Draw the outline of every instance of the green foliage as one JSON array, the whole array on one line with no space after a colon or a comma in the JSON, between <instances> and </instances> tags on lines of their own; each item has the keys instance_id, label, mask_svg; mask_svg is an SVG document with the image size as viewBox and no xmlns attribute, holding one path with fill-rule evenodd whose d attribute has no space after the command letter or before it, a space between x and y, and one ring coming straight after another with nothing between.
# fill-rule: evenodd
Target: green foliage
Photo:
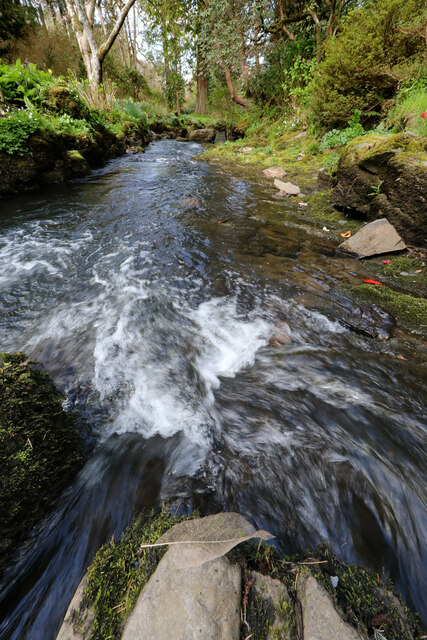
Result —
<instances>
[{"instance_id":1,"label":"green foliage","mask_svg":"<svg viewBox=\"0 0 427 640\"><path fill-rule=\"evenodd\" d=\"M103 640L119 638L124 621L131 610L141 590L156 568L167 547L145 548L140 550L139 545L155 543L169 528L180 522L197 517L197 512L190 516L172 516L168 509L163 509L159 514L143 513L137 516L123 534L119 542L113 541L103 546L97 553L88 571L87 586L84 595L84 604L93 610L94 620L89 640Z\"/></svg>"},{"instance_id":2,"label":"green foliage","mask_svg":"<svg viewBox=\"0 0 427 640\"><path fill-rule=\"evenodd\" d=\"M379 114L382 106L393 96L399 83L414 74L414 64L421 68L426 63L425 44L422 37L425 21L425 4L415 0L376 0L350 12L340 33L326 44L324 57L310 86L312 121L319 128L328 128L340 126L347 121L357 108L364 116L371 117L372 112Z\"/></svg>"},{"instance_id":3,"label":"green foliage","mask_svg":"<svg viewBox=\"0 0 427 640\"><path fill-rule=\"evenodd\" d=\"M23 4L17 0L0 0L0 54L7 53L13 40L23 35L24 28L28 25L34 25L36 20L36 11L34 7Z\"/></svg>"},{"instance_id":4,"label":"green foliage","mask_svg":"<svg viewBox=\"0 0 427 640\"><path fill-rule=\"evenodd\" d=\"M360 122L361 112L360 110L356 110L350 119L347 127L341 130L337 129L333 129L325 134L322 138L320 145L322 149L339 147L345 145L353 139L365 134L365 131Z\"/></svg>"},{"instance_id":5,"label":"green foliage","mask_svg":"<svg viewBox=\"0 0 427 640\"><path fill-rule=\"evenodd\" d=\"M0 119L0 151L3 151L10 155L18 155L22 156L28 153L28 148L27 143L32 134L46 126L46 120L35 111L26 109L22 109L13 112Z\"/></svg>"},{"instance_id":6,"label":"green foliage","mask_svg":"<svg viewBox=\"0 0 427 640\"><path fill-rule=\"evenodd\" d=\"M401 88L396 99L396 104L389 109L387 116L387 124L399 131L403 131L409 129L417 135L423 136L427 136L427 117L422 118L422 114L427 112L427 81L424 77L409 83L404 84Z\"/></svg>"},{"instance_id":7,"label":"green foliage","mask_svg":"<svg viewBox=\"0 0 427 640\"><path fill-rule=\"evenodd\" d=\"M14 66L6 65L0 65L0 89L5 100L17 104L23 104L26 99L35 104L40 104L43 97L43 89L57 81L52 74L41 70L31 63L24 66L18 58Z\"/></svg>"},{"instance_id":8,"label":"green foliage","mask_svg":"<svg viewBox=\"0 0 427 640\"><path fill-rule=\"evenodd\" d=\"M15 544L46 511L71 479L83 462L83 441L77 433L74 416L64 412L62 405L63 398L48 375L42 371L42 366L28 360L23 353L11 354L3 352L0 356L0 465L1 469L0 492L0 554L2 555Z\"/></svg>"}]
</instances>

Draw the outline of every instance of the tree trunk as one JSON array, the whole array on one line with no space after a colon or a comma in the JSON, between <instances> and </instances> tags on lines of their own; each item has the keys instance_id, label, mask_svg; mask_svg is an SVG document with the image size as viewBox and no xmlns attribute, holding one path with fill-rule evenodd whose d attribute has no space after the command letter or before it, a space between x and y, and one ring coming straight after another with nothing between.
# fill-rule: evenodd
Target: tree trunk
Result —
<instances>
[{"instance_id":1,"label":"tree trunk","mask_svg":"<svg viewBox=\"0 0 427 640\"><path fill-rule=\"evenodd\" d=\"M230 70L228 66L226 66L225 69L226 80L227 84L230 94L231 97L234 102L246 108L250 107L249 106L248 103L237 95L236 94L233 86L231 74Z\"/></svg>"},{"instance_id":2,"label":"tree trunk","mask_svg":"<svg viewBox=\"0 0 427 640\"><path fill-rule=\"evenodd\" d=\"M196 114L203 115L207 114L208 102L208 79L205 75L201 74L197 76L196 108L195 111Z\"/></svg>"}]
</instances>

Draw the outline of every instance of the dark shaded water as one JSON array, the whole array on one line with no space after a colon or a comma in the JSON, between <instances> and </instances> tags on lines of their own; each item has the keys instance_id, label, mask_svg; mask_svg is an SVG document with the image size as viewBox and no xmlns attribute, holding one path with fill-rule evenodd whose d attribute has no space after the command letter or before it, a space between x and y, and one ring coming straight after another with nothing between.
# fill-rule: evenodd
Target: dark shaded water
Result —
<instances>
[{"instance_id":1,"label":"dark shaded water","mask_svg":"<svg viewBox=\"0 0 427 640\"><path fill-rule=\"evenodd\" d=\"M75 588L97 548L114 534L117 538L130 520L133 508L157 506L161 500L189 509L199 505L203 511L238 510L260 527L273 531L282 550L296 551L329 539L335 552L346 561L358 561L393 578L404 597L426 617L422 568L426 566L425 384L420 367L382 354L376 343L349 333L336 319L337 310L348 303L330 287L338 280L357 280L358 268L354 260L337 260L329 243L294 227L278 237L274 225L288 205L274 200L269 192L221 173L218 169L192 159L202 148L197 145L163 141L149 147L144 155L122 157L88 179L0 203L0 350L23 350L41 362L67 392L70 407L79 409L88 419L98 438L95 451L56 511L39 527L13 560L2 584L0 638L54 640ZM286 320L291 325L293 341L279 348L268 344L278 322Z\"/></svg>"}]
</instances>

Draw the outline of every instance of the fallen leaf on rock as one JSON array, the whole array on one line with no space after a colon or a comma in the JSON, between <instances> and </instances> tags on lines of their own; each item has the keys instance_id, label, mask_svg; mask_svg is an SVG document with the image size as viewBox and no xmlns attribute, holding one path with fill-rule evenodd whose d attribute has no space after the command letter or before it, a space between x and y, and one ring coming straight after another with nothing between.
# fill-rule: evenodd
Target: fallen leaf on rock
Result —
<instances>
[{"instance_id":1,"label":"fallen leaf on rock","mask_svg":"<svg viewBox=\"0 0 427 640\"><path fill-rule=\"evenodd\" d=\"M382 263L387 264L388 264L392 261L388 260L382 260Z\"/></svg>"},{"instance_id":2,"label":"fallen leaf on rock","mask_svg":"<svg viewBox=\"0 0 427 640\"><path fill-rule=\"evenodd\" d=\"M348 231L344 233L339 234L342 236L340 237L346 238L350 238L351 236L351 231Z\"/></svg>"},{"instance_id":3,"label":"fallen leaf on rock","mask_svg":"<svg viewBox=\"0 0 427 640\"><path fill-rule=\"evenodd\" d=\"M276 537L263 530L256 530L244 517L237 513L220 513L202 518L182 522L174 526L161 536L155 544L142 544L139 549L167 545L177 548L173 556L173 561L177 568L183 568L197 566L226 554L236 545L252 538L258 538L262 540L267 540Z\"/></svg>"},{"instance_id":4,"label":"fallen leaf on rock","mask_svg":"<svg viewBox=\"0 0 427 640\"><path fill-rule=\"evenodd\" d=\"M380 282L372 279L364 279L364 282L370 284L381 285L384 284Z\"/></svg>"}]
</instances>

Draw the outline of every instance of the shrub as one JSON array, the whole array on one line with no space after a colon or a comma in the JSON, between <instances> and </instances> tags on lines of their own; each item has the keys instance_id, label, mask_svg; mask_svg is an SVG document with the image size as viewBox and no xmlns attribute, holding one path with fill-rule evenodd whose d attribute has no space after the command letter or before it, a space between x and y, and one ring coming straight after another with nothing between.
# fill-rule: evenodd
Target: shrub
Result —
<instances>
[{"instance_id":1,"label":"shrub","mask_svg":"<svg viewBox=\"0 0 427 640\"><path fill-rule=\"evenodd\" d=\"M333 129L325 134L322 138L320 145L321 149L343 146L353 139L362 135L366 132L360 122L361 113L360 110L356 110L349 122L347 127L341 130L337 129Z\"/></svg>"},{"instance_id":2,"label":"shrub","mask_svg":"<svg viewBox=\"0 0 427 640\"><path fill-rule=\"evenodd\" d=\"M45 126L46 122L45 118L33 110L24 109L15 111L0 119L0 151L3 151L10 155L26 155L28 152L27 142L31 135Z\"/></svg>"},{"instance_id":3,"label":"shrub","mask_svg":"<svg viewBox=\"0 0 427 640\"><path fill-rule=\"evenodd\" d=\"M325 49L325 58L321 63L310 87L312 118L314 125L320 128L341 127L358 108L362 114L362 120L366 117L379 117L382 105L393 96L399 83L411 76L418 58L425 61L425 44L422 37L426 15L425 5L417 0L377 0L351 12L344 23L342 32L328 42Z\"/></svg>"},{"instance_id":4,"label":"shrub","mask_svg":"<svg viewBox=\"0 0 427 640\"><path fill-rule=\"evenodd\" d=\"M422 118L422 114L427 112L427 80L423 79L419 79L412 83L408 83L401 88L396 100L396 104L389 109L386 121L388 125L398 130L410 129L413 133L423 136L427 136L427 117Z\"/></svg>"},{"instance_id":5,"label":"shrub","mask_svg":"<svg viewBox=\"0 0 427 640\"><path fill-rule=\"evenodd\" d=\"M31 63L24 66L18 58L14 66L6 65L0 65L0 89L5 100L17 104L24 104L26 100L39 105L43 97L43 89L57 81L51 72L44 72Z\"/></svg>"}]
</instances>

